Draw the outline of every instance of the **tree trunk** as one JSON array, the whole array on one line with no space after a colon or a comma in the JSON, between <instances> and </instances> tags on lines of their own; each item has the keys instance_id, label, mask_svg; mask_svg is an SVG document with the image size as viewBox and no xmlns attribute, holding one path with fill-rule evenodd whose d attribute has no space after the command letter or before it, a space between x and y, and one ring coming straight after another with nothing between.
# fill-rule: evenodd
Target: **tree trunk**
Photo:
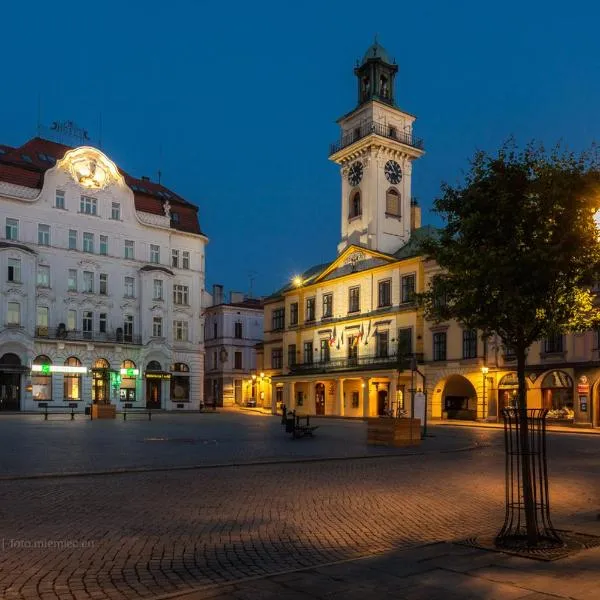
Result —
<instances>
[{"instance_id":1,"label":"tree trunk","mask_svg":"<svg viewBox=\"0 0 600 600\"><path fill-rule=\"evenodd\" d=\"M529 547L533 547L537 546L539 539L536 520L536 509L534 499L534 488L535 482L532 481L532 474L530 448L527 406L527 391L525 377L526 347L516 347L519 397L519 402L518 406L519 414L519 419L521 454L521 469L523 500L525 516L527 539L527 543Z\"/></svg>"}]
</instances>

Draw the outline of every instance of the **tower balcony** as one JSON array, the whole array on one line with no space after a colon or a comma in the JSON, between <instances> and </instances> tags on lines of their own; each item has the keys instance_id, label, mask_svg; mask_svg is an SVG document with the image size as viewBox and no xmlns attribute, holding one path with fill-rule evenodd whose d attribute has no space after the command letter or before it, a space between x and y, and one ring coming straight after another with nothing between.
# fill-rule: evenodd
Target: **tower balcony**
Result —
<instances>
[{"instance_id":1,"label":"tower balcony","mask_svg":"<svg viewBox=\"0 0 600 600\"><path fill-rule=\"evenodd\" d=\"M410 370L413 360L418 364L422 364L424 360L424 356L421 352L417 354L404 354L399 357L397 354L386 355L360 355L338 359L319 360L309 363L297 363L289 367L291 374L311 374L341 371L373 370L394 368L400 371Z\"/></svg>"},{"instance_id":2,"label":"tower balcony","mask_svg":"<svg viewBox=\"0 0 600 600\"><path fill-rule=\"evenodd\" d=\"M407 133L398 131L395 127L371 121L364 124L343 136L338 142L330 144L330 149L329 156L333 155L350 145L372 134L381 136L422 151L424 148L423 140Z\"/></svg>"}]
</instances>

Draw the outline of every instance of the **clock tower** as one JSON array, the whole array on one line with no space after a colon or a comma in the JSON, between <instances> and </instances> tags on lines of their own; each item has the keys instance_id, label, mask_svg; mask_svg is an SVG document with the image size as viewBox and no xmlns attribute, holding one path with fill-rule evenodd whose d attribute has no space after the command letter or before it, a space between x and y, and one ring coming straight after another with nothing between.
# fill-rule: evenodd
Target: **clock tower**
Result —
<instances>
[{"instance_id":1,"label":"clock tower","mask_svg":"<svg viewBox=\"0 0 600 600\"><path fill-rule=\"evenodd\" d=\"M394 82L398 67L379 43L375 40L354 70L357 80L357 105L355 109L338 120L341 130L340 141L331 145L329 158L340 166L342 185L341 241L338 245L338 254L352 244L391 254L408 241L411 231L411 183L412 161L424 154L422 141L413 136L414 116L399 109L394 100Z\"/></svg>"}]
</instances>

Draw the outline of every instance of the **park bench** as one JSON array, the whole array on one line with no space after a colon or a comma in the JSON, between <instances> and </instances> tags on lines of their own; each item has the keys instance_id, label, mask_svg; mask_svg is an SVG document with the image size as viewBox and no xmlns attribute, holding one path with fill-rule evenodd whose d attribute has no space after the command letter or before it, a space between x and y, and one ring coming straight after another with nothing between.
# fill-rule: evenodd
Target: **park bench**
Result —
<instances>
[{"instance_id":1,"label":"park bench","mask_svg":"<svg viewBox=\"0 0 600 600\"><path fill-rule=\"evenodd\" d=\"M149 422L152 420L152 409L144 407L135 407L130 403L125 403L122 408L123 420L127 420L127 414L134 415L141 415L147 413Z\"/></svg>"},{"instance_id":2,"label":"park bench","mask_svg":"<svg viewBox=\"0 0 600 600\"><path fill-rule=\"evenodd\" d=\"M294 410L285 414L285 429L286 433L291 433L293 438L308 436L312 437L314 432L319 426L310 426L310 418L308 415L304 416L297 416Z\"/></svg>"},{"instance_id":3,"label":"park bench","mask_svg":"<svg viewBox=\"0 0 600 600\"><path fill-rule=\"evenodd\" d=\"M50 405L46 402L39 402L38 407L44 409L44 420L47 421L49 415L53 414L64 415L71 415L70 421L75 419L75 411L78 407L78 403L70 403L67 405Z\"/></svg>"}]
</instances>

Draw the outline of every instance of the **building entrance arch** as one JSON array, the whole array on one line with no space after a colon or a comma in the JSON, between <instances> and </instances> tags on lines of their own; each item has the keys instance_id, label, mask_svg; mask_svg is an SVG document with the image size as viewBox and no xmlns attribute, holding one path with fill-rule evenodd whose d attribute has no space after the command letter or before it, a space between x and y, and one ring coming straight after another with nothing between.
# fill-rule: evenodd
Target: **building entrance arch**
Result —
<instances>
[{"instance_id":1,"label":"building entrance arch","mask_svg":"<svg viewBox=\"0 0 600 600\"><path fill-rule=\"evenodd\" d=\"M0 358L0 411L4 410L9 411L20 411L21 379L24 368L21 363L19 356L13 353L5 353Z\"/></svg>"},{"instance_id":2,"label":"building entrance arch","mask_svg":"<svg viewBox=\"0 0 600 600\"><path fill-rule=\"evenodd\" d=\"M470 420L476 420L477 416L477 393L472 383L465 377L461 375L451 375L445 381L442 394L442 416L449 419Z\"/></svg>"}]
</instances>

